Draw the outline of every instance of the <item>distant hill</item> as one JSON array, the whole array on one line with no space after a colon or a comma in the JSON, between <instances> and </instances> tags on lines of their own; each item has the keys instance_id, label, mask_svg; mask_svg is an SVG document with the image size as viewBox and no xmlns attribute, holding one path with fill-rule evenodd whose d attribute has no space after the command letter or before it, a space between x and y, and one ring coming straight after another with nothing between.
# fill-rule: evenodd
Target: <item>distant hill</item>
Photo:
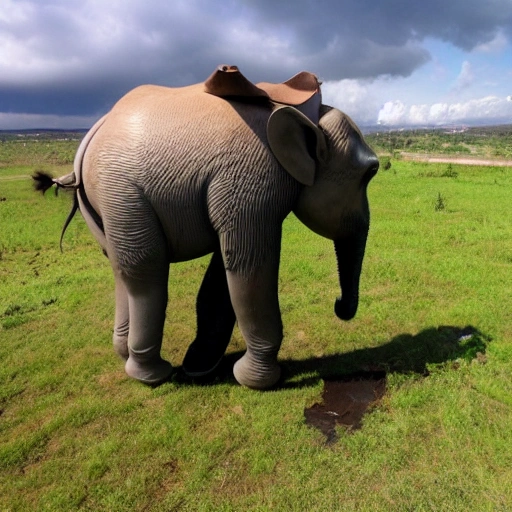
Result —
<instances>
[{"instance_id":1,"label":"distant hill","mask_svg":"<svg viewBox=\"0 0 512 512\"><path fill-rule=\"evenodd\" d=\"M51 129L40 128L36 129L8 130L0 130L0 141L15 140L28 140L26 139L35 140L70 140L81 139L88 131L88 129Z\"/></svg>"},{"instance_id":2,"label":"distant hill","mask_svg":"<svg viewBox=\"0 0 512 512\"><path fill-rule=\"evenodd\" d=\"M506 135L512 133L512 124L501 124L497 125L458 125L414 126L397 126L375 125L369 125L361 126L361 130L364 134L383 133L393 133L397 132L412 133L417 133L415 134L430 132L453 133L462 133L466 132L475 136L479 135L498 134L502 134Z\"/></svg>"}]
</instances>

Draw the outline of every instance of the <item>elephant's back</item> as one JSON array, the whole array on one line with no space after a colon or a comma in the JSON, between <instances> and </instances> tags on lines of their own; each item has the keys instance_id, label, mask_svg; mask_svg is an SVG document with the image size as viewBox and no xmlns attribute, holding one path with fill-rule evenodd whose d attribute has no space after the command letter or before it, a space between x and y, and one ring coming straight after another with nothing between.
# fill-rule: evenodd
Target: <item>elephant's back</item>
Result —
<instances>
[{"instance_id":1,"label":"elephant's back","mask_svg":"<svg viewBox=\"0 0 512 512\"><path fill-rule=\"evenodd\" d=\"M147 184L153 179L170 183L177 180L188 179L209 178L219 170L226 167L251 167L255 162L264 167L279 165L270 152L266 135L266 126L273 107L269 104L254 104L223 99L205 92L203 83L176 89L151 85L140 86L128 93L118 101L107 115L104 123L90 142L84 161L84 176L90 174L90 182L100 175L111 174L122 175L123 180Z\"/></svg>"},{"instance_id":2,"label":"elephant's back","mask_svg":"<svg viewBox=\"0 0 512 512\"><path fill-rule=\"evenodd\" d=\"M246 102L221 98L205 92L203 83L180 88L173 88L151 85L146 85L135 88L117 102L109 114L110 123L116 125L123 121L131 125L133 130L137 124L145 130L145 134L152 133L166 137L178 131L182 137L188 131L199 132L203 138L209 134L218 140L224 138L231 138L233 131L240 132L244 127L249 131L256 132L261 137L265 136L266 123L272 109L271 104Z\"/></svg>"},{"instance_id":3,"label":"elephant's back","mask_svg":"<svg viewBox=\"0 0 512 512\"><path fill-rule=\"evenodd\" d=\"M125 160L125 165L131 166L134 172L144 172L146 178L154 169L158 169L158 178L162 178L161 170L164 165L171 174L168 178L174 178L177 169L187 172L210 174L228 159L234 165L250 160L254 154L266 155L272 161L266 137L266 125L272 109L270 105L258 105L226 100L204 92L202 84L176 89L157 86L141 86L130 92L114 106L93 142L97 147L101 147L103 154L115 154Z\"/></svg>"}]
</instances>

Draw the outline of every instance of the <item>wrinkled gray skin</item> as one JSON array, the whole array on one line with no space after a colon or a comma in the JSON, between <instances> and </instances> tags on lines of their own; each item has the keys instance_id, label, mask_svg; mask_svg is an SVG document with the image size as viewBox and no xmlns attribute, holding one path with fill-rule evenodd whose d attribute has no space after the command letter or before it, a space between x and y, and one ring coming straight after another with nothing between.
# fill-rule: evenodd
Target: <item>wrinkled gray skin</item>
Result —
<instances>
[{"instance_id":1,"label":"wrinkled gray skin","mask_svg":"<svg viewBox=\"0 0 512 512\"><path fill-rule=\"evenodd\" d=\"M278 297L278 275L282 222L291 211L310 229L334 241L343 296L335 302L335 313L346 321L355 315L358 302L358 285L369 225L369 211L366 186L378 169L378 160L352 121L340 111L322 105L318 110L310 107L319 103L318 95L300 108L276 106L269 103L253 104L228 100L204 93L201 85L175 89L144 85L125 95L85 138L75 159L75 175L81 214L111 262L116 282L116 309L113 341L117 353L126 359L125 371L135 379L152 384L166 380L173 369L160 355L167 299L169 264L214 253L199 293L197 303L197 336L185 357L184 370L194 377L210 373L223 356L236 320L247 345L246 354L235 364L234 375L240 384L261 390L275 385L281 375L277 357L283 336Z\"/></svg>"}]
</instances>

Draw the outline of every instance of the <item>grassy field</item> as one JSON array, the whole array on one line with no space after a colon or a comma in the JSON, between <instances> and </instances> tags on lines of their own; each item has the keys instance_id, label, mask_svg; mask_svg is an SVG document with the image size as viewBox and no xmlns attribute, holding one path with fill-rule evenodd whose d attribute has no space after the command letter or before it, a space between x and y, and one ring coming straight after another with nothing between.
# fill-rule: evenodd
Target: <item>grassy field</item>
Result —
<instances>
[{"instance_id":1,"label":"grassy field","mask_svg":"<svg viewBox=\"0 0 512 512\"><path fill-rule=\"evenodd\" d=\"M333 301L338 292L335 260L331 243L312 234L292 216L285 221L280 288L285 337L280 355L285 376L279 389L260 393L239 387L228 371L245 346L237 330L218 378L207 386L191 383L178 370L195 330L194 301L208 258L171 267L170 296L163 353L178 368L172 381L154 389L128 379L110 344L115 299L110 267L78 216L67 231L62 255L57 244L71 201L65 194L40 196L32 192L28 175L35 169L18 154L8 157L0 153L0 320L0 510L217 511L505 511L512 510L512 230L510 219L512 168L450 166L394 161L390 169L379 173L369 187L372 223L362 279L360 309L354 321L342 323L333 315ZM362 370L386 370L387 386L384 398L365 416L362 429L350 432L340 428L337 442L327 446L321 433L305 424L303 409L320 400L324 378ZM43 167L57 174L70 170L49 157Z\"/></svg>"}]
</instances>

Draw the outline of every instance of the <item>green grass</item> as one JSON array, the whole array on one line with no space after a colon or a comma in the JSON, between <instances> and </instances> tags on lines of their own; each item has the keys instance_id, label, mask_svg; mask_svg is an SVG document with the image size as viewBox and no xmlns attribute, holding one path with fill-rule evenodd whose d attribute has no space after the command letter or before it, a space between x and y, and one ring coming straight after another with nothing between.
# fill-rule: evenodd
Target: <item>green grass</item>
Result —
<instances>
[{"instance_id":1,"label":"green grass","mask_svg":"<svg viewBox=\"0 0 512 512\"><path fill-rule=\"evenodd\" d=\"M69 133L57 132L53 132L37 134L32 133L22 134L17 134L14 132L0 132L0 165L10 165L14 164L23 165L38 165L42 162L50 163L54 165L64 165L73 163L74 156L80 140L83 136L83 133L73 132Z\"/></svg>"},{"instance_id":2,"label":"green grass","mask_svg":"<svg viewBox=\"0 0 512 512\"><path fill-rule=\"evenodd\" d=\"M372 223L362 278L360 308L355 320L343 324L333 316L333 303L338 291L335 260L331 243L312 234L292 216L285 221L280 286L285 336L280 356L286 376L280 388L264 393L239 387L227 371L245 345L236 330L223 373L210 386L190 383L178 372L172 381L154 389L128 379L110 345L114 306L113 281L109 265L78 216L65 236L63 255L57 246L61 228L70 207L70 197L33 194L29 180L9 180L5 177L31 174L33 167L0 167L0 239L0 510L231 511L246 510L487 511L512 510L512 226L510 222L511 169L452 166L449 174L446 166L394 161L391 169L379 173L369 187ZM365 418L362 430L351 433L340 430L338 442L327 447L320 432L305 425L303 410L320 399L324 378L376 367L388 371L386 397ZM195 329L194 301L208 258L171 267L169 310L164 337L164 356L179 367ZM441 196L444 208L435 208Z\"/></svg>"}]
</instances>

